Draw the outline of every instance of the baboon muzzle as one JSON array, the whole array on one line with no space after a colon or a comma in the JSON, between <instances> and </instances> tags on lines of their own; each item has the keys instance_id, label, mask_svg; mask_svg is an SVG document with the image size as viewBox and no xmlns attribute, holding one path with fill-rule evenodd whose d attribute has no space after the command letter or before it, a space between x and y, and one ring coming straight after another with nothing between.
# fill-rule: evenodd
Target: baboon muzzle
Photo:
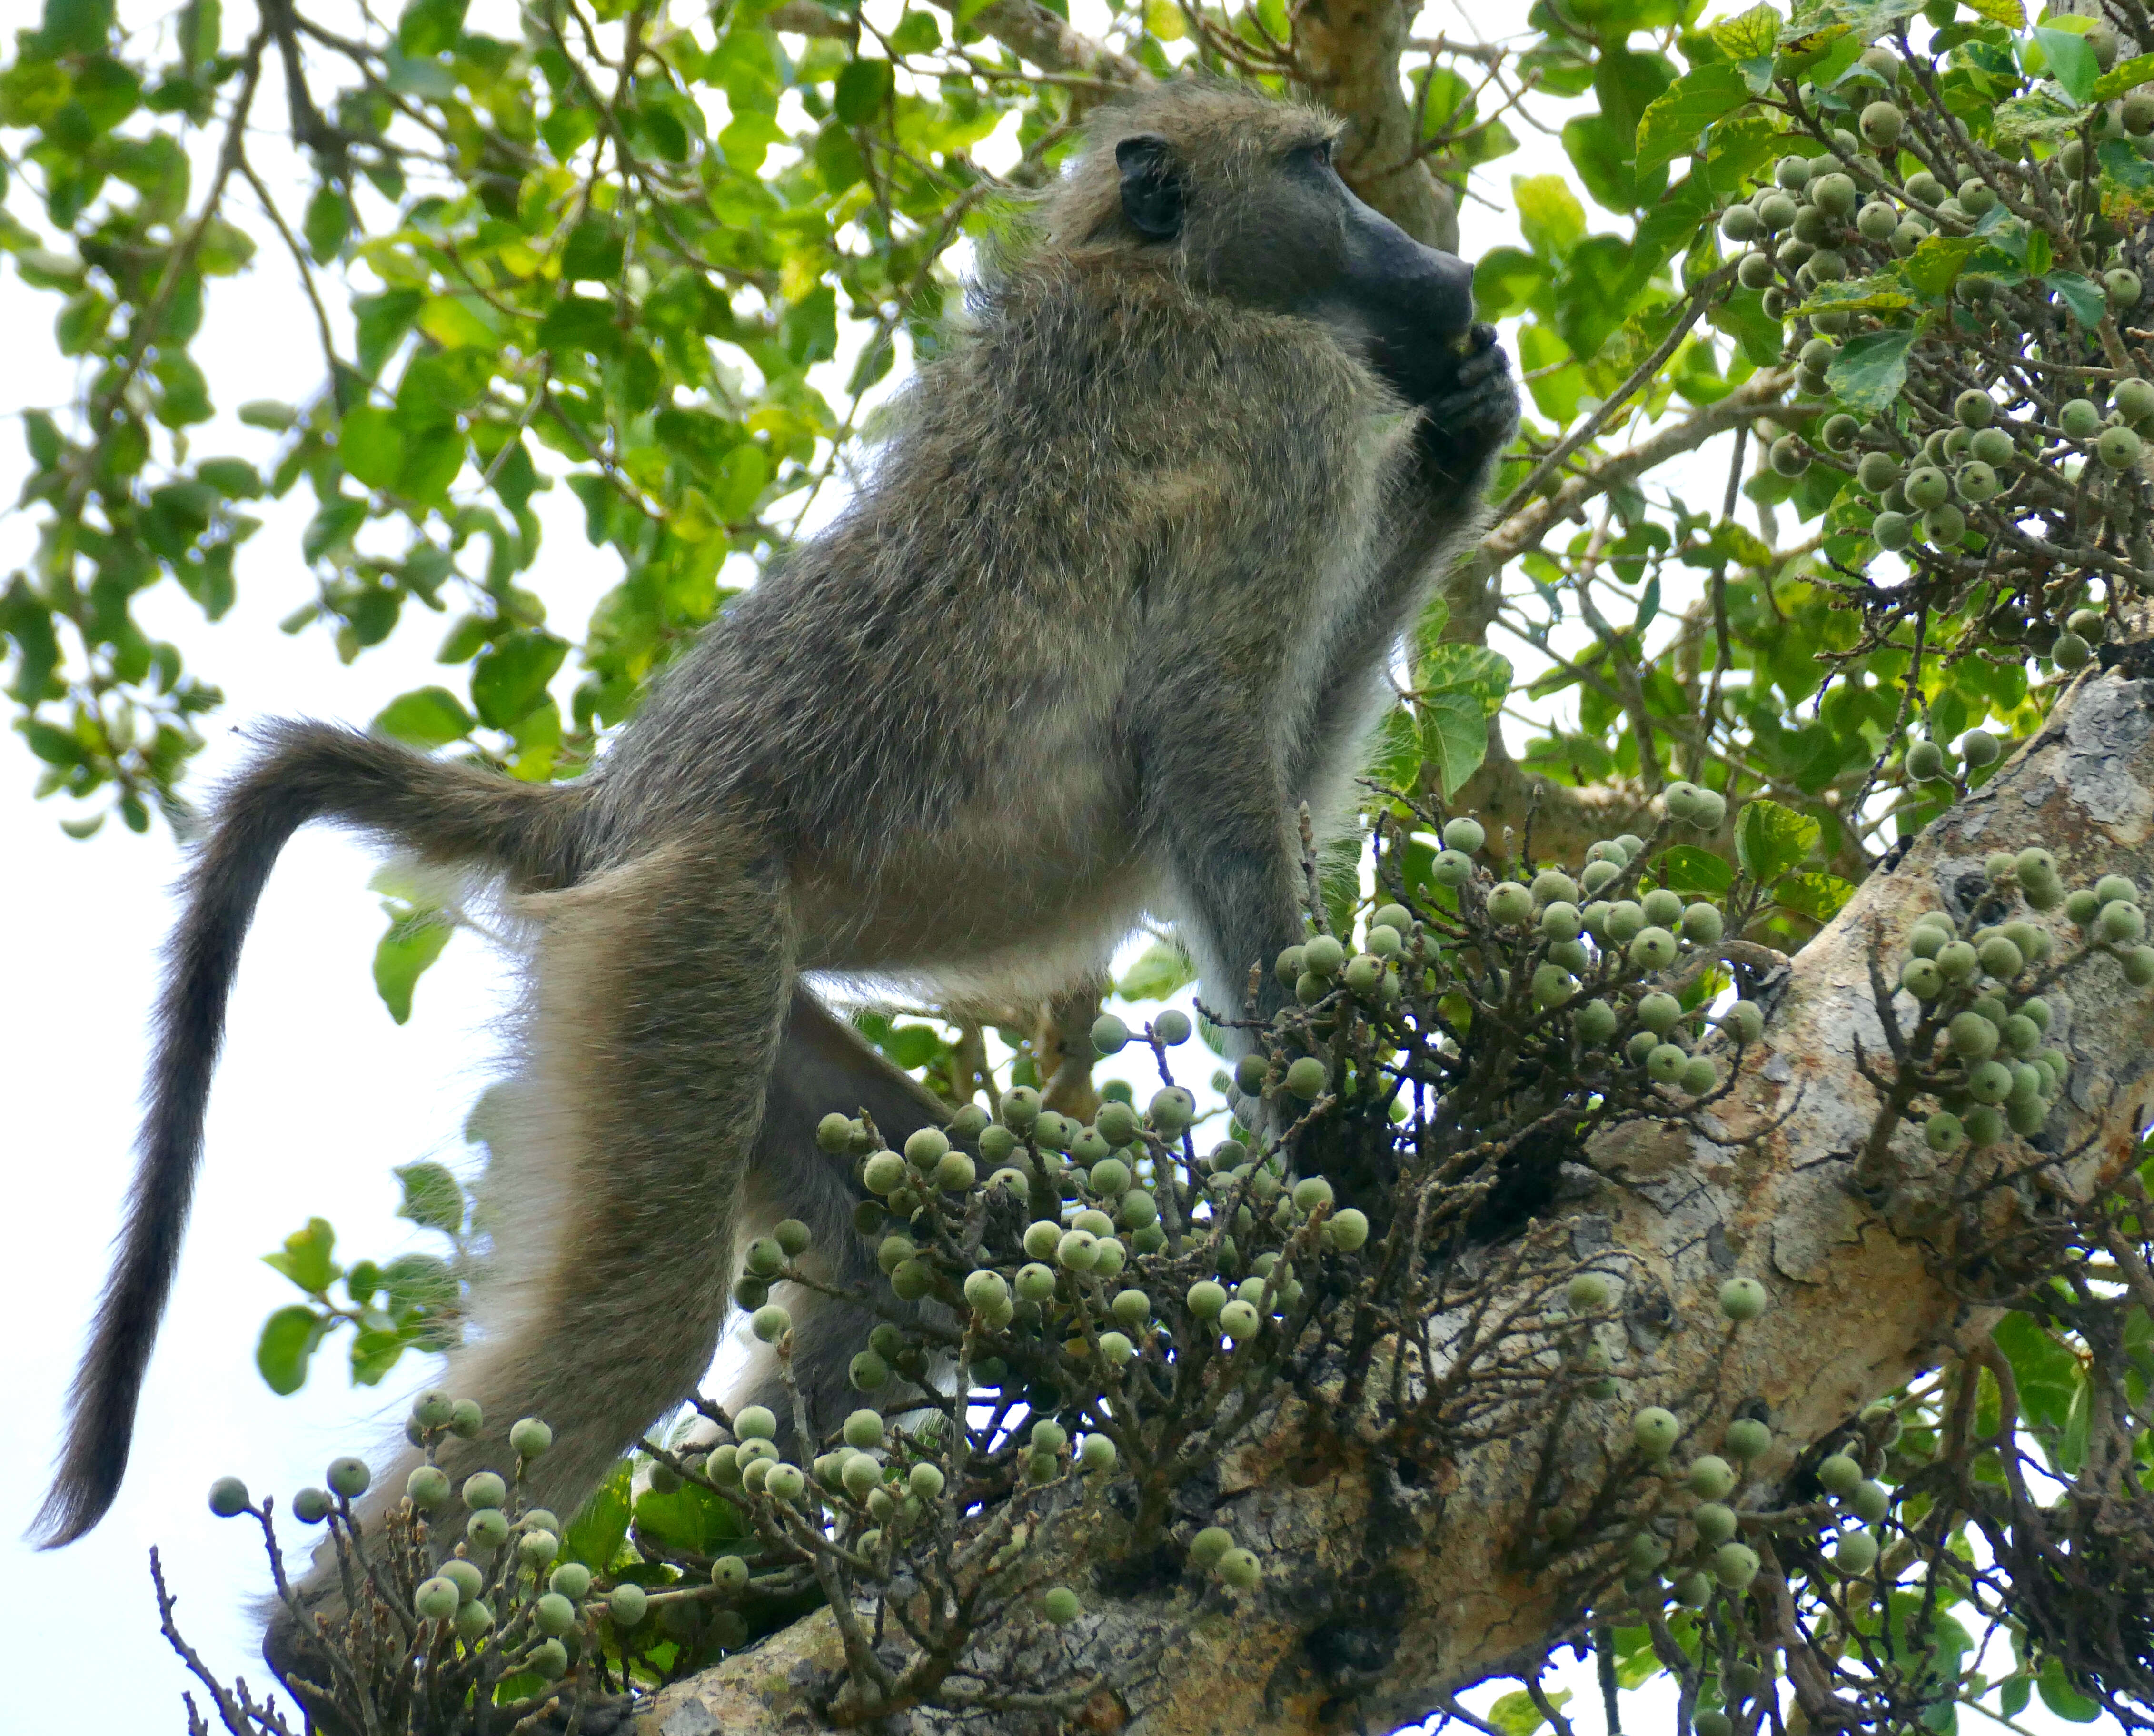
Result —
<instances>
[{"instance_id":1,"label":"baboon muzzle","mask_svg":"<svg viewBox=\"0 0 2154 1736\"><path fill-rule=\"evenodd\" d=\"M1369 339L1371 363L1411 401L1424 402L1447 386L1457 363L1482 346L1473 324L1473 269L1458 257L1422 244L1381 214L1356 200L1350 217L1346 262L1340 294Z\"/></svg>"}]
</instances>

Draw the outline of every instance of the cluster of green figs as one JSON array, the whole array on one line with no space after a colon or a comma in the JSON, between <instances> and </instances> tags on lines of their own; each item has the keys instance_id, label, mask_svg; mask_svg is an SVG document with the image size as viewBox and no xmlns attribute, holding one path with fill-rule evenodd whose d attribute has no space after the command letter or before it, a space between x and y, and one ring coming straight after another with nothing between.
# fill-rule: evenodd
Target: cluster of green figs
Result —
<instances>
[{"instance_id":1,"label":"cluster of green figs","mask_svg":"<svg viewBox=\"0 0 2154 1736\"><path fill-rule=\"evenodd\" d=\"M1798 319L1790 353L1804 399L1830 397L1845 338L1869 324L1876 309L1834 306L1835 284L1887 274L1932 236L1968 237L2025 228L2013 209L2043 209L2051 196L2075 209L2092 198L2100 166L2073 138L2040 164L2041 187L2028 166L1972 147L1958 161L1902 152L1907 116L1894 98L1906 66L1893 49L1871 48L1834 94L1832 151L1784 156L1753 196L1722 212L1721 232L1747 248L1735 263L1739 283L1759 292L1769 317ZM2095 373L2077 381L2090 396L1997 395L1973 383L1955 392L1916 377L1892 414L1866 421L1844 411L1826 416L1808 436L1787 431L1769 449L1774 468L1792 478L1825 452L1877 503L1871 534L1881 549L1957 549L1975 528L1993 537L2000 520L2036 507L2127 518L2147 434L2154 428L2154 382ZM1976 269L1957 277L1953 291L1969 329L2014 322L2014 288ZM2129 265L2113 262L2088 293L2120 315L2141 305L2145 286ZM2097 125L2110 135L2143 137L2154 130L2154 98L2141 93L2106 109ZM2052 656L2067 671L2086 662L2100 615L2066 625ZM1932 131L1924 150L1950 151L1949 130Z\"/></svg>"},{"instance_id":2,"label":"cluster of green figs","mask_svg":"<svg viewBox=\"0 0 2154 1736\"><path fill-rule=\"evenodd\" d=\"M1304 1006L1320 1007L1339 990L1382 1007L1400 998L1401 973L1417 973L1425 992L1441 995L1471 973L1462 952L1502 960L1490 981L1501 998L1517 973L1524 973L1534 1010L1565 1016L1584 1049L1614 1052L1656 1084L1702 1096L1719 1082L1715 1062L1687 1047L1706 1014L1653 981L1670 973L1688 979L1693 962L1720 946L1727 920L1719 905L1665 887L1638 889L1646 841L1632 833L1592 844L1576 876L1559 867L1544 868L1527 880L1495 880L1474 860L1487 841L1485 827L1468 815L1445 821L1428 878L1458 901L1458 932L1437 932L1400 905L1386 905L1373 912L1362 953L1349 959L1339 942L1321 935L1280 955L1277 971ZM1670 818L1703 831L1718 830L1728 814L1720 793L1680 780L1661 793ZM1286 1067L1282 1083L1296 1097L1313 1099L1330 1083L1325 1064L1304 1056ZM1754 1042L1763 1032L1763 1013L1754 1003L1737 1000L1716 1021L1738 1043ZM1258 1054L1241 1061L1236 1082L1253 1095L1272 1080L1271 1066Z\"/></svg>"},{"instance_id":3,"label":"cluster of green figs","mask_svg":"<svg viewBox=\"0 0 2154 1736\"><path fill-rule=\"evenodd\" d=\"M1738 1414L1725 1424L1718 1452L1694 1452L1680 1465L1672 1462L1690 1432L1675 1412L1662 1406L1646 1406L1631 1414L1631 1447L1634 1468L1658 1480L1667 1500L1624 1542L1624 1590L1636 1601L1655 1602L1670 1598L1687 1609L1703 1610L1718 1596L1742 1596L1761 1571L1761 1556L1744 1534L1787 1521L1787 1513L1744 1512L1735 1502L1750 1466L1767 1455L1775 1440L1769 1425L1755 1417ZM1862 1412L1860 1429L1812 1468L1832 1527L1830 1569L1840 1578L1859 1578L1873 1571L1881 1555L1878 1533L1892 1503L1888 1489L1868 1473L1899 1436L1898 1417L1890 1403L1879 1402ZM1585 1325L1610 1320L1617 1288L1609 1274L1589 1269L1572 1275L1564 1289L1565 1307ZM1746 1275L1724 1280L1717 1298L1722 1316L1738 1328L1762 1316L1771 1304L1762 1282ZM1559 1546L1578 1539L1578 1516L1557 1505L1540 1515L1543 1533ZM1730 1704L1756 1691L1763 1677L1753 1668L1722 1685ZM1733 1728L1724 1713L1701 1711L1694 1721L1698 1731ZM1604 1375L1586 1389L1590 1397L1614 1397L1617 1383ZM1580 1358L1595 1370L1607 1367L1605 1356ZM1695 1498L1685 1512L1683 1497Z\"/></svg>"},{"instance_id":4,"label":"cluster of green figs","mask_svg":"<svg viewBox=\"0 0 2154 1736\"><path fill-rule=\"evenodd\" d=\"M1941 1105L1924 1123L1925 1141L1939 1153L1998 1143L2008 1133L2030 1136L2044 1126L2070 1072L2067 1055L2046 1040L2053 1014L2047 1000L2027 988L2028 975L2050 962L2054 943L2049 929L2022 918L1978 925L1935 909L1917 918L1909 932L1898 984L1923 1008L1925 1022L1934 1028L1929 1083ZM1996 851L1985 861L1985 876L1994 891L2017 893L2036 912L2061 908L2086 948L2113 957L2131 988L2154 988L2154 947L2144 944L2146 925L2138 889L2131 881L2116 874L2067 892L2051 852L2034 845L2016 853Z\"/></svg>"},{"instance_id":5,"label":"cluster of green figs","mask_svg":"<svg viewBox=\"0 0 2154 1736\"><path fill-rule=\"evenodd\" d=\"M415 1655L448 1638L471 1653L486 1647L499 1653L504 1668L559 1681L594 1638L593 1623L601 1616L623 1634L646 1621L653 1596L641 1585L626 1581L598 1592L590 1568L579 1561L561 1561L563 1521L549 1509L523 1504L518 1493L523 1468L552 1448L552 1430L538 1418L525 1417L513 1424L508 1438L518 1462L514 1478L480 1470L455 1486L447 1473L431 1462L411 1470L405 1493L417 1514L436 1513L457 1500L467 1514L464 1536L431 1575L411 1589L408 1610L416 1621L410 1637ZM369 1489L372 1475L364 1459L344 1455L329 1463L323 1487L302 1488L289 1504L292 1515L304 1524L337 1523L358 1545L350 1504ZM406 1436L418 1444L436 1444L447 1437L476 1437L483 1421L478 1404L436 1390L419 1394L406 1420ZM219 1518L259 1513L239 1478L225 1476L212 1484L208 1505Z\"/></svg>"}]
</instances>

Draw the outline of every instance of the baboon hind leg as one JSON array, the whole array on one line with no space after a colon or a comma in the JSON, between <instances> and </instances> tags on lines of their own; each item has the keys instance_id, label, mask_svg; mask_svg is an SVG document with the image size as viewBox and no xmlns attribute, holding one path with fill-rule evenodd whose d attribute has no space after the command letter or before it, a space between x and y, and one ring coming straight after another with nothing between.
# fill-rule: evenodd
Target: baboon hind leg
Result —
<instances>
[{"instance_id":1,"label":"baboon hind leg","mask_svg":"<svg viewBox=\"0 0 2154 1736\"><path fill-rule=\"evenodd\" d=\"M853 1209L865 1195L854 1182L855 1158L824 1153L814 1141L817 1126L826 1115L870 1113L884 1142L900 1150L914 1131L946 1124L950 1111L928 1088L887 1060L803 985L795 984L747 1184L742 1228L748 1235L767 1234L781 1218L806 1221L814 1240L799 1264L833 1289L851 1294L864 1289L905 1315L916 1310L897 1302L875 1260L875 1243L855 1230ZM880 1316L873 1308L794 1285L781 1285L774 1295L793 1315L790 1364L817 1429L829 1429L852 1407L876 1401L855 1396L849 1385L849 1366ZM727 1386L729 1405L763 1404L779 1419L781 1449L793 1452L793 1402L773 1349L756 1344L744 1371Z\"/></svg>"},{"instance_id":2,"label":"baboon hind leg","mask_svg":"<svg viewBox=\"0 0 2154 1736\"><path fill-rule=\"evenodd\" d=\"M712 1359L727 1309L738 1199L792 984L793 922L780 864L749 838L717 836L674 843L568 891L526 901L538 934L524 1070L487 1178L494 1252L473 1296L472 1330L442 1376L444 1389L481 1403L485 1424L476 1440L450 1440L438 1458L456 1484L479 1468L514 1471L508 1432L519 1417L538 1416L553 1428L553 1446L528 1468L525 1499L569 1519L621 1453L695 1388ZM398 1499L418 1454L409 1452L377 1482L367 1504L375 1513ZM430 1517L443 1551L462 1536L466 1515L457 1505ZM279 1665L293 1636L272 1631L268 1651Z\"/></svg>"}]
</instances>

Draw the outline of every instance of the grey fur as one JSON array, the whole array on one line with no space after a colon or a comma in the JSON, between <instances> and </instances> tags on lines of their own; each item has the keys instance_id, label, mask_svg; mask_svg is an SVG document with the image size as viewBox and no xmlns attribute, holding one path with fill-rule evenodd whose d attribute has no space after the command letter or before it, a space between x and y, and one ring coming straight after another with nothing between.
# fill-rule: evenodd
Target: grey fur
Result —
<instances>
[{"instance_id":1,"label":"grey fur","mask_svg":"<svg viewBox=\"0 0 2154 1736\"><path fill-rule=\"evenodd\" d=\"M1012 1002L1082 978L1147 909L1178 918L1213 1008L1238 1010L1249 970L1300 937L1296 806L1337 815L1386 689L1386 656L1448 554L1478 528L1487 467L1516 424L1508 365L1471 317L1463 265L1415 246L1349 196L1321 161L1331 126L1314 113L1217 87L1177 85L1100 112L1085 156L1036 214L1040 241L981 292L975 334L919 375L864 493L829 532L773 572L671 668L597 770L578 787L536 791L319 726L291 726L225 799L176 939L135 1216L76 1396L70 1444L43 1522L51 1542L77 1536L104 1512L124 1467L135 1393L176 1255L227 984L258 886L291 830L324 817L499 877L535 935L521 1124L510 1139L502 1271L475 1298L482 1328L442 1381L486 1407L486 1433L450 1455L452 1475L503 1458L508 1423L536 1412L555 1428L532 1493L562 1512L705 1371L724 1319L736 1234L786 1210L814 1222L819 1253L850 1279L875 1276L850 1226L850 1179L809 1137L821 1112L870 1105L893 1138L933 1117L934 1101L830 1019L799 986L804 971ZM860 1335L803 1311L798 1342L825 1425L845 1403L842 1368ZM401 1494L402 1463L376 1483L381 1502ZM1260 1013L1281 994L1266 968Z\"/></svg>"}]
</instances>

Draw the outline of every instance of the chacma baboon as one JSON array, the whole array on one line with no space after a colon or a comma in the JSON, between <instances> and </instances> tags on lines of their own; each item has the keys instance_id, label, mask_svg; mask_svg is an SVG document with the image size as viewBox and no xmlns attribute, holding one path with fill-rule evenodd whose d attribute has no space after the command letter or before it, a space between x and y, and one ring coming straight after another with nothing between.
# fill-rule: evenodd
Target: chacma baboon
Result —
<instances>
[{"instance_id":1,"label":"chacma baboon","mask_svg":"<svg viewBox=\"0 0 2154 1736\"><path fill-rule=\"evenodd\" d=\"M484 1406L484 1434L455 1448L451 1473L507 1461L506 1428L527 1412L554 1427L529 1495L565 1514L625 1448L694 1388L719 1340L743 1197L810 1221L822 1255L845 1275L874 1275L849 1225L850 1178L809 1137L818 1114L868 1105L893 1140L935 1116L934 1100L875 1057L800 986L804 972L1009 1001L1046 994L1094 969L1143 911L1171 912L1197 960L1208 1004L1236 1010L1260 961L1259 1014L1279 1004L1270 961L1301 936L1297 806L1336 815L1386 692L1387 657L1447 553L1475 531L1487 469L1517 421L1508 361L1473 315L1468 267L1416 242L1353 197L1330 165L1331 125L1313 111L1207 84L1175 84L1100 110L1075 165L1039 202L1034 241L988 274L969 336L919 374L863 493L824 534L783 562L682 656L588 778L538 789L319 724L283 725L222 799L191 873L163 996L141 1158L122 1246L75 1391L65 1454L40 1522L48 1543L78 1537L105 1513L123 1472L140 1384L175 1265L229 982L257 896L283 843L308 820L333 820L498 883L532 935L514 1127L498 1151L496 1259L443 1384ZM834 1407L851 1340L799 1311L811 1388ZM401 1468L375 1483L384 1501L401 1493Z\"/></svg>"}]
</instances>

